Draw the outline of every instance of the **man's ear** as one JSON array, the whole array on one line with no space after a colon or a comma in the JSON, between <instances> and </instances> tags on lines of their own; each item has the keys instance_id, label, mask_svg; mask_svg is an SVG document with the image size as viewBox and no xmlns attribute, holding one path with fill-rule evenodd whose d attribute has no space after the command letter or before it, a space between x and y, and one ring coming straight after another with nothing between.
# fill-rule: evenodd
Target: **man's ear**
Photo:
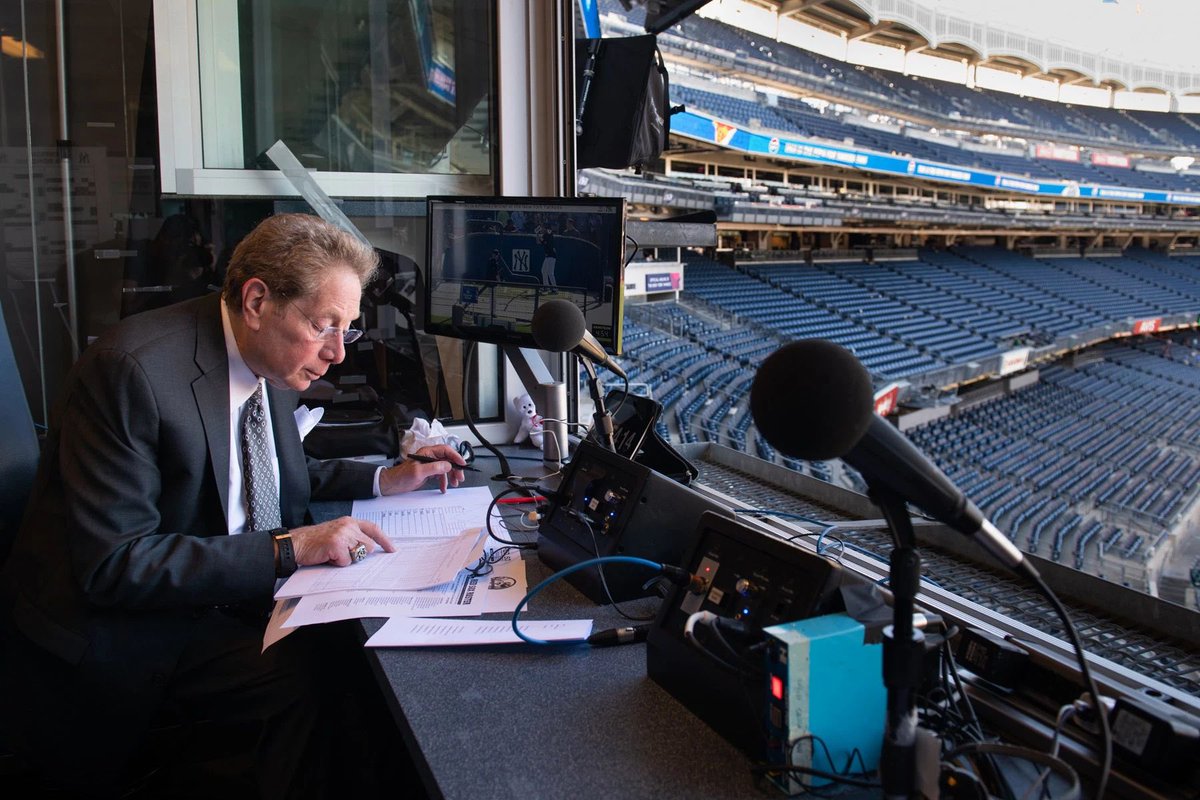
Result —
<instances>
[{"instance_id":1,"label":"man's ear","mask_svg":"<svg viewBox=\"0 0 1200 800\"><path fill-rule=\"evenodd\" d=\"M262 319L268 311L267 306L271 296L269 288L260 278L250 278L242 285L242 314L243 320L247 327L257 331L261 325Z\"/></svg>"}]
</instances>

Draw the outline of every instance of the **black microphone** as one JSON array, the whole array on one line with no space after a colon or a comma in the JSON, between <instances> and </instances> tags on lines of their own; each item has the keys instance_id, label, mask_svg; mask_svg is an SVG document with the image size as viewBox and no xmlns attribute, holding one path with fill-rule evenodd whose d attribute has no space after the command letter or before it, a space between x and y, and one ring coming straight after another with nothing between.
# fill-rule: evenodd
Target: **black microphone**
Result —
<instances>
[{"instance_id":1,"label":"black microphone","mask_svg":"<svg viewBox=\"0 0 1200 800\"><path fill-rule=\"evenodd\" d=\"M1004 565L1015 571L1036 574L1022 552L954 485L952 481L896 428L874 413L870 375L850 352L828 341L806 340L787 344L766 358L756 373L751 389L750 408L758 430L770 444L791 457L821 461L838 456L860 472L871 487L888 491L916 505L932 517L973 538Z\"/></svg>"},{"instance_id":2,"label":"black microphone","mask_svg":"<svg viewBox=\"0 0 1200 800\"><path fill-rule=\"evenodd\" d=\"M576 305L566 300L554 299L542 303L533 315L531 327L532 336L540 349L555 352L572 352L610 370L623 379L627 378L626 373L609 355L604 348L586 328L586 322L582 312Z\"/></svg>"}]
</instances>

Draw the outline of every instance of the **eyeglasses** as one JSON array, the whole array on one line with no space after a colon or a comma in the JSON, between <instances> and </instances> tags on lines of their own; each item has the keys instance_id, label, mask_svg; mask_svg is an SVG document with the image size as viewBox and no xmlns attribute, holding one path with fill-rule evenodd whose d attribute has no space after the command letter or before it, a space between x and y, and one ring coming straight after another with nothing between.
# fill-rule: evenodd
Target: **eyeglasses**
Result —
<instances>
[{"instance_id":1,"label":"eyeglasses","mask_svg":"<svg viewBox=\"0 0 1200 800\"><path fill-rule=\"evenodd\" d=\"M292 300L288 304L295 308L310 324L316 333L318 340L331 343L340 339L344 344L350 344L358 340L363 335L363 331L355 328L348 328L344 330L335 326L320 326L299 308Z\"/></svg>"}]
</instances>

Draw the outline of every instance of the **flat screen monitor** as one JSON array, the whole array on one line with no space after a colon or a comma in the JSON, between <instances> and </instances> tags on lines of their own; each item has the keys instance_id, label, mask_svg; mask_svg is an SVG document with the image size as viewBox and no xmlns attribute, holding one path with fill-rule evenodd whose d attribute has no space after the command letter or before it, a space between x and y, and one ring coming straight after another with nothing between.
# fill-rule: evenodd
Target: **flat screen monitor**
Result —
<instances>
[{"instance_id":1,"label":"flat screen monitor","mask_svg":"<svg viewBox=\"0 0 1200 800\"><path fill-rule=\"evenodd\" d=\"M581 309L589 331L611 354L621 354L625 199L621 198L525 198L456 196L427 198L427 253L422 324L427 333L474 340L536 348L531 332L531 321L540 304L554 299L571 301Z\"/></svg>"}]
</instances>

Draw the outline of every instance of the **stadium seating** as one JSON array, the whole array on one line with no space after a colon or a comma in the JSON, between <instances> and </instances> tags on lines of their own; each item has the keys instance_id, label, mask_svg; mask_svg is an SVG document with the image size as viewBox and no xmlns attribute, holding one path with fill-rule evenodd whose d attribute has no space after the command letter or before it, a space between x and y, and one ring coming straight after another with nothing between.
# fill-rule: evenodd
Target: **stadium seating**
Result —
<instances>
[{"instance_id":1,"label":"stadium seating","mask_svg":"<svg viewBox=\"0 0 1200 800\"><path fill-rule=\"evenodd\" d=\"M1063 335L1121 317L1200 309L1200 257L1171 257L1147 250L1130 250L1124 257L1035 259L990 247L920 251L918 259L876 263L749 262L736 268L689 255L682 301L629 306L623 360L631 377L665 405L660 433L682 442L712 441L778 461L815 477L862 488L851 471L837 465L782 458L755 430L747 405L753 373L764 357L789 339L827 337L854 350L881 383L914 368L908 359L937 364L982 357L1039 335ZM1098 574L1142 570L1167 530L1200 489L1200 334L1169 340L1109 342L1097 348L1091 364L1044 367L1037 385L909 431L909 435L1022 549Z\"/></svg>"},{"instance_id":2,"label":"stadium seating","mask_svg":"<svg viewBox=\"0 0 1200 800\"><path fill-rule=\"evenodd\" d=\"M970 466L976 473L998 475L1005 484L1025 487L1026 500L1005 505L999 498L976 493L978 504L1024 548L1058 561L1069 551L1080 568L1099 569L1097 558L1106 554L1137 561L1146 557L1148 532L1163 529L1196 496L1200 465L1194 449L1151 446L1148 442L1175 442L1173 437L1200 422L1200 398L1194 397L1200 371L1145 350L1149 345L1106 344L1101 349L1105 359L1074 370L1057 367L1042 369L1041 384L909 432L909 436L950 473ZM1094 555L1087 547L1100 534L1102 522L1121 519L1126 525L1108 529ZM1139 528L1121 544L1125 526ZM1080 531L1074 549L1070 538Z\"/></svg>"},{"instance_id":3,"label":"stadium seating","mask_svg":"<svg viewBox=\"0 0 1200 800\"><path fill-rule=\"evenodd\" d=\"M1151 560L1200 490L1200 335L1117 340L1141 320L1188 326L1200 317L1200 258L1132 247L1114 233L1194 232L1200 219L1178 205L1124 203L1075 203L1073 186L1058 203L1000 204L896 185L894 194L879 193L868 181L827 184L763 159L722 163L717 175L677 155L668 176L593 170L580 180L586 191L624 196L645 207L713 210L731 230L848 229L850 240L832 233L833 247L862 247L863 228L1013 230L1061 235L1054 251L1043 249L1050 237L1032 236L1016 250L950 245L897 256L828 262L797 250L775 261L761 251L735 265L687 255L681 300L629 308L628 372L666 407L660 430L679 442L716 441L827 480L864 487L841 462L811 463L783 456L759 435L746 408L752 374L764 357L784 342L805 338L831 339L855 353L878 385L907 381L911 399L926 405L949 387L998 371L1001 357L1019 347L1042 361L1039 382L908 431L1019 547L1046 558L1133 585L1152 568ZM1035 180L1200 194L1200 175L1174 169L1167 160L1200 148L1200 116L1073 106L847 64L693 14L658 38L666 56L686 54L688 67L672 85L672 101L747 129ZM615 0L600 0L604 19L619 33L636 33L637 21ZM1099 341L1107 342L1047 367L1048 359ZM1037 144L1075 145L1049 154Z\"/></svg>"}]
</instances>

